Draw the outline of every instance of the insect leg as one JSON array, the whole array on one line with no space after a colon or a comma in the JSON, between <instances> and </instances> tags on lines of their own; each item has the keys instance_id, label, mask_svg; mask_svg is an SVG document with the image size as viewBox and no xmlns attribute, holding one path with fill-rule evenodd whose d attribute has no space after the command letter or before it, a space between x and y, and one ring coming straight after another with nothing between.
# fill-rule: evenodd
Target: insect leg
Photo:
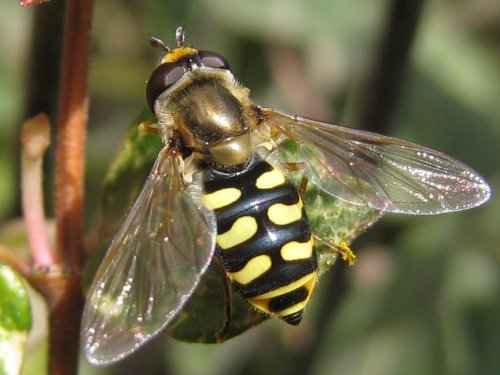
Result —
<instances>
[{"instance_id":1,"label":"insect leg","mask_svg":"<svg viewBox=\"0 0 500 375\"><path fill-rule=\"evenodd\" d=\"M159 129L157 126L157 120L155 119L156 120L151 119L143 122L139 124L138 129L139 131L152 134L159 135L160 133Z\"/></svg>"},{"instance_id":2,"label":"insect leg","mask_svg":"<svg viewBox=\"0 0 500 375\"><path fill-rule=\"evenodd\" d=\"M302 171L306 169L306 163L302 162L297 162L295 163L285 163L281 164L284 169L288 171ZM303 198L306 190L308 181L307 177L303 174L298 190L298 192L301 198Z\"/></svg>"},{"instance_id":3,"label":"insect leg","mask_svg":"<svg viewBox=\"0 0 500 375\"><path fill-rule=\"evenodd\" d=\"M355 265L357 261L357 258L355 254L349 246L347 242L343 241L339 244L336 244L332 242L319 237L313 234L314 240L320 242L331 249L334 252L340 255L342 259L348 263L350 267L351 266Z\"/></svg>"}]
</instances>

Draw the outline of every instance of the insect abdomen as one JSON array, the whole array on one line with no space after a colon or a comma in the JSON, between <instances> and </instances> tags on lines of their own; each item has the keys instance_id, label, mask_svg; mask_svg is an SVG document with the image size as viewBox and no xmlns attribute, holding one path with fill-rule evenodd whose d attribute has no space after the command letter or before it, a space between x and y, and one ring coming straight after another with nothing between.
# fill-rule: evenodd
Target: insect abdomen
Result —
<instances>
[{"instance_id":1,"label":"insect abdomen","mask_svg":"<svg viewBox=\"0 0 500 375\"><path fill-rule=\"evenodd\" d=\"M242 173L235 175L225 175L212 170L205 173L204 184L204 199L214 211L217 219L217 254L225 268L228 275L242 295L256 308L269 314L276 315L291 324L298 324L302 317L303 309L309 299L317 278L317 264L309 224L304 210L302 201L295 187L287 180L283 174L264 161L259 160Z\"/></svg>"}]
</instances>

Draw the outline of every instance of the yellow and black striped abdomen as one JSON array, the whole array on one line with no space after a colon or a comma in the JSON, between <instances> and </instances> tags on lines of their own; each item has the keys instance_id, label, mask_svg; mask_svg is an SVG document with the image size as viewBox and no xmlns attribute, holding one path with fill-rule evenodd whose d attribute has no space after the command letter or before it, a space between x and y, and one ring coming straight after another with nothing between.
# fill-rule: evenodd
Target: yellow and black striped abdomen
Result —
<instances>
[{"instance_id":1,"label":"yellow and black striped abdomen","mask_svg":"<svg viewBox=\"0 0 500 375\"><path fill-rule=\"evenodd\" d=\"M309 299L317 278L317 264L309 224L304 210L302 201L295 187L287 180L283 174L262 160L257 160L246 170L237 174L223 174L213 170L206 171L204 178L204 198L208 206L214 209L217 221L217 254L225 268L228 275L239 291L252 305L268 314L276 315L291 324L298 324L302 317L303 309Z\"/></svg>"}]
</instances>

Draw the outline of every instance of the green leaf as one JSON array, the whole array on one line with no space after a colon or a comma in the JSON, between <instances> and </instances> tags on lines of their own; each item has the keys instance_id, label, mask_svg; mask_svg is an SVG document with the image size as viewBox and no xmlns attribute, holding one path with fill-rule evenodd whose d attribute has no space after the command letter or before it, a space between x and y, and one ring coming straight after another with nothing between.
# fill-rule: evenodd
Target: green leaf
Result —
<instances>
[{"instance_id":1,"label":"green leaf","mask_svg":"<svg viewBox=\"0 0 500 375\"><path fill-rule=\"evenodd\" d=\"M109 225L114 229L119 227L129 208L138 195L162 146L161 138L156 135L138 131L138 125L143 122L154 119L149 110L144 110L132 123L129 129L128 133L106 175L103 188L103 198L102 205L104 217L103 223Z\"/></svg>"},{"instance_id":2,"label":"green leaf","mask_svg":"<svg viewBox=\"0 0 500 375\"><path fill-rule=\"evenodd\" d=\"M162 146L160 138L156 135L138 131L138 125L142 122L154 119L150 111L145 109L139 116L133 120L114 160L108 170L104 182L101 204L102 220L100 225L97 250L91 256L87 264L83 282L85 288L89 288L93 277L111 241L121 225L128 211L140 192L158 153Z\"/></svg>"},{"instance_id":3,"label":"green leaf","mask_svg":"<svg viewBox=\"0 0 500 375\"><path fill-rule=\"evenodd\" d=\"M21 367L24 350L27 334L31 327L31 314L30 303L24 282L21 277L8 266L0 263L0 374L18 374Z\"/></svg>"},{"instance_id":4,"label":"green leaf","mask_svg":"<svg viewBox=\"0 0 500 375\"><path fill-rule=\"evenodd\" d=\"M182 311L168 327L167 333L173 337L182 341L210 343L221 342L236 336L255 325L269 318L257 311L229 284L224 271L218 260L214 259L209 269ZM102 204L103 220L100 230L99 251L88 275L93 275L102 256L125 217L127 212L139 193L161 146L160 137L139 132L137 127L140 122L152 119L148 111L134 121L123 144L109 170L104 185L104 191ZM313 231L322 238L334 244L349 243L365 229L380 217L380 212L358 206L350 205L320 190L312 184L309 184L304 199L306 209ZM323 245L317 244L318 257L321 271L325 271L331 266L337 257L338 253ZM289 149L285 158L293 161L295 150ZM291 179L298 184L300 180Z\"/></svg>"},{"instance_id":5,"label":"green leaf","mask_svg":"<svg viewBox=\"0 0 500 375\"><path fill-rule=\"evenodd\" d=\"M252 308L240 294L228 284L224 270L217 260L214 260L191 298L187 303L182 311L169 326L167 331L170 336L181 341L209 343L222 342L240 334L255 325L267 319L268 317Z\"/></svg>"}]
</instances>

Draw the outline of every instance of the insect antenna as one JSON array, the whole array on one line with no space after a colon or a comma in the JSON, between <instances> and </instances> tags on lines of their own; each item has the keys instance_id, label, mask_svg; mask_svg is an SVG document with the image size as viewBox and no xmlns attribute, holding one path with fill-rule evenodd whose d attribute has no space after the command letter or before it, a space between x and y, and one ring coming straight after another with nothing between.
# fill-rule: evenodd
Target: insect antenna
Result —
<instances>
[{"instance_id":1,"label":"insect antenna","mask_svg":"<svg viewBox=\"0 0 500 375\"><path fill-rule=\"evenodd\" d=\"M151 45L155 48L163 50L164 52L168 52L171 50L161 39L151 36L149 36L149 41Z\"/></svg>"},{"instance_id":2,"label":"insect antenna","mask_svg":"<svg viewBox=\"0 0 500 375\"><path fill-rule=\"evenodd\" d=\"M185 35L184 28L181 26L180 26L176 29L176 33L175 33L178 46L179 47L180 47L184 46L185 42Z\"/></svg>"}]
</instances>

